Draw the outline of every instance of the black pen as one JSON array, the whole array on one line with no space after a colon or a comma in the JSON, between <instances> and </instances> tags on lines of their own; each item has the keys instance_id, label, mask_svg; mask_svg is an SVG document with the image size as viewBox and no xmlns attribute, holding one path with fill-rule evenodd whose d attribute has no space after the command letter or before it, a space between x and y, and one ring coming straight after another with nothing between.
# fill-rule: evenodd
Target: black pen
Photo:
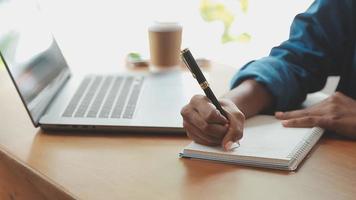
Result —
<instances>
[{"instance_id":1,"label":"black pen","mask_svg":"<svg viewBox=\"0 0 356 200\"><path fill-rule=\"evenodd\" d=\"M201 87L208 98L219 111L224 117L228 118L225 112L222 108L219 102L210 87L206 79L200 69L193 56L188 48L187 48L181 51L181 57L183 61L187 67L191 72L193 76L198 82L200 86Z\"/></svg>"}]
</instances>

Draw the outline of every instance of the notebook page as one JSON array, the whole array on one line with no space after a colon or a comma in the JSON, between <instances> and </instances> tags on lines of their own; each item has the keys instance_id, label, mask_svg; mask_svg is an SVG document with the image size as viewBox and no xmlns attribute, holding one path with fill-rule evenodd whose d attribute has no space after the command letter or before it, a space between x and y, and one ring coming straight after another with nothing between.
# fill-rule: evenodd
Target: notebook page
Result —
<instances>
[{"instance_id":1,"label":"notebook page","mask_svg":"<svg viewBox=\"0 0 356 200\"><path fill-rule=\"evenodd\" d=\"M255 117L248 119L245 124L244 135L240 142L240 147L236 148L230 152L226 152L220 147L210 147L202 145L197 144L193 142L184 149L189 150L204 152L208 152L216 154L220 154L252 157L263 158L289 160L290 158L290 154L293 152L300 142L304 141L307 136L311 134L311 128L286 128L282 126L280 121L276 119L272 116L266 116L260 115Z\"/></svg>"}]
</instances>

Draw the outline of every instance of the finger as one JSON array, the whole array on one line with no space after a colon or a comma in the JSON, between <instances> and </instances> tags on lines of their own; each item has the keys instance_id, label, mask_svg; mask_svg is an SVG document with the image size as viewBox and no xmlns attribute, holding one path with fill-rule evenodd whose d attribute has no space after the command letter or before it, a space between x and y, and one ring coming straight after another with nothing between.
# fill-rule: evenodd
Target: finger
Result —
<instances>
[{"instance_id":1,"label":"finger","mask_svg":"<svg viewBox=\"0 0 356 200\"><path fill-rule=\"evenodd\" d=\"M331 117L321 117L318 116L314 117L307 117L294 119L286 120L282 121L282 125L286 127L306 128L319 127L323 128L324 129L338 132L338 131L342 130L344 126L341 126L339 120L335 120Z\"/></svg>"},{"instance_id":2,"label":"finger","mask_svg":"<svg viewBox=\"0 0 356 200\"><path fill-rule=\"evenodd\" d=\"M286 120L284 120L282 121L282 125L286 127L304 127L306 128L315 127L319 125L319 121L320 122L322 117L316 116L310 116L308 117L303 117Z\"/></svg>"},{"instance_id":3,"label":"finger","mask_svg":"<svg viewBox=\"0 0 356 200\"><path fill-rule=\"evenodd\" d=\"M318 120L317 126L325 129L334 131L339 132L341 131L338 131L348 126L346 126L342 125L341 121L344 121L345 123L345 118L344 120L340 120L337 118L332 117L328 116L330 117L323 117ZM351 124L353 123L348 123Z\"/></svg>"},{"instance_id":4,"label":"finger","mask_svg":"<svg viewBox=\"0 0 356 200\"><path fill-rule=\"evenodd\" d=\"M202 133L198 128L188 122L184 121L183 124L184 128L186 129L187 135L190 138L194 141L200 144L211 146L216 146L220 144L220 140Z\"/></svg>"},{"instance_id":5,"label":"finger","mask_svg":"<svg viewBox=\"0 0 356 200\"><path fill-rule=\"evenodd\" d=\"M285 112L276 112L275 115L276 118L281 120L285 120L289 119L305 117L310 116L317 116L321 114L319 113L321 112L317 111L321 109L316 109L306 108L308 109L303 109L291 111Z\"/></svg>"},{"instance_id":6,"label":"finger","mask_svg":"<svg viewBox=\"0 0 356 200\"><path fill-rule=\"evenodd\" d=\"M197 127L202 130L206 128L205 127L209 124L197 113L197 111L190 107L188 107L183 110L185 111L182 111L182 116L185 122L186 121L190 123L193 124Z\"/></svg>"},{"instance_id":7,"label":"finger","mask_svg":"<svg viewBox=\"0 0 356 200\"><path fill-rule=\"evenodd\" d=\"M204 134L211 136L220 140L222 140L222 139L226 133L228 128L229 127L224 125L218 124L213 124L206 122L195 110L189 113L191 114L183 117L184 120L192 124L196 127Z\"/></svg>"},{"instance_id":8,"label":"finger","mask_svg":"<svg viewBox=\"0 0 356 200\"><path fill-rule=\"evenodd\" d=\"M215 138L219 140L220 143L226 134L228 130L229 125L227 124L223 125L217 124L208 124L205 128L204 130L201 130L203 134L205 134Z\"/></svg>"},{"instance_id":9,"label":"finger","mask_svg":"<svg viewBox=\"0 0 356 200\"><path fill-rule=\"evenodd\" d=\"M190 123L195 125L198 129L205 134L209 135L216 138L220 140L222 140L222 139L226 133L228 128L226 125L214 124L209 123L204 120L197 112L197 111L193 109L189 104L182 109L181 113L183 117L184 120Z\"/></svg>"},{"instance_id":10,"label":"finger","mask_svg":"<svg viewBox=\"0 0 356 200\"><path fill-rule=\"evenodd\" d=\"M215 123L224 124L228 123L228 121L216 108L206 96L200 95L195 95L191 100L190 104L191 104L194 109L201 115L204 120L211 123Z\"/></svg>"},{"instance_id":11,"label":"finger","mask_svg":"<svg viewBox=\"0 0 356 200\"><path fill-rule=\"evenodd\" d=\"M224 138L223 139L222 144L223 148L227 151L231 149L231 145L235 142L242 138L243 134L243 129L244 117L239 119L239 118L234 117L231 113L226 111L227 116L230 122L228 130Z\"/></svg>"}]
</instances>

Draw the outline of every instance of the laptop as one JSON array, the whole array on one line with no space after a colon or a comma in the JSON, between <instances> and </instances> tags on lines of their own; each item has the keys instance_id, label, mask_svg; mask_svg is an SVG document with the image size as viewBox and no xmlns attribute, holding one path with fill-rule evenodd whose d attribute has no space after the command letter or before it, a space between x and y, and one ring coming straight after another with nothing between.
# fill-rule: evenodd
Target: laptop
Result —
<instances>
[{"instance_id":1,"label":"laptop","mask_svg":"<svg viewBox=\"0 0 356 200\"><path fill-rule=\"evenodd\" d=\"M25 107L35 127L40 127L46 130L85 130L116 131L150 131L167 133L178 132L183 132L182 121L180 114L180 110L195 93L201 93L197 85L188 73L184 73L180 71L161 73L128 73L101 75L99 74L77 75L72 74L64 57L54 37L46 27L38 9L31 1L7 1L0 1L0 47L1 57Z\"/></svg>"}]
</instances>

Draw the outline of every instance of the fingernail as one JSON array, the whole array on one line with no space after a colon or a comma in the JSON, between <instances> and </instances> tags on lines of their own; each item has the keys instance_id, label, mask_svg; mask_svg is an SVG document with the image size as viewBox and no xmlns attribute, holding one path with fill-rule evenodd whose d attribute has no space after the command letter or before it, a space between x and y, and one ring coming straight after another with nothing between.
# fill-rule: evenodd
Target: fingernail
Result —
<instances>
[{"instance_id":1,"label":"fingernail","mask_svg":"<svg viewBox=\"0 0 356 200\"><path fill-rule=\"evenodd\" d=\"M230 149L232 150L240 147L240 145L239 141L235 141L237 142L234 142Z\"/></svg>"},{"instance_id":2,"label":"fingernail","mask_svg":"<svg viewBox=\"0 0 356 200\"><path fill-rule=\"evenodd\" d=\"M282 120L282 122L281 122L283 126L287 126L288 124L288 120Z\"/></svg>"},{"instance_id":3,"label":"fingernail","mask_svg":"<svg viewBox=\"0 0 356 200\"><path fill-rule=\"evenodd\" d=\"M233 144L233 143L234 142L230 141L226 143L224 147L225 151L230 151Z\"/></svg>"},{"instance_id":4,"label":"fingernail","mask_svg":"<svg viewBox=\"0 0 356 200\"><path fill-rule=\"evenodd\" d=\"M275 111L275 115L282 115L283 113L284 112L277 111L276 113Z\"/></svg>"}]
</instances>

